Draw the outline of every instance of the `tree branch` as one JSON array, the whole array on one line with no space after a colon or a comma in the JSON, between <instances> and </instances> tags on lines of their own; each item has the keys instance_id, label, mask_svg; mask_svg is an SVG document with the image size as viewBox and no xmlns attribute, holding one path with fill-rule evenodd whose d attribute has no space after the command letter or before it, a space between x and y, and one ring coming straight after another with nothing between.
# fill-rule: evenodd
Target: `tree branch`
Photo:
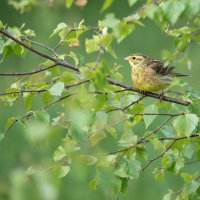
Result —
<instances>
[{"instance_id":1,"label":"tree branch","mask_svg":"<svg viewBox=\"0 0 200 200\"><path fill-rule=\"evenodd\" d=\"M31 51L36 54L42 57L52 61L57 65L59 65L65 67L66 67L75 71L79 72L79 67L77 66L72 65L66 62L57 60L57 59L47 55L27 45L20 40L14 37L6 31L2 29L0 29L0 33L14 41L20 45Z\"/></svg>"},{"instance_id":2,"label":"tree branch","mask_svg":"<svg viewBox=\"0 0 200 200\"><path fill-rule=\"evenodd\" d=\"M23 76L35 74L45 71L54 67L58 65L55 64L53 64L47 67L41 68L40 68L34 71L28 72L24 72L10 73L0 73L0 76Z\"/></svg>"},{"instance_id":3,"label":"tree branch","mask_svg":"<svg viewBox=\"0 0 200 200\"><path fill-rule=\"evenodd\" d=\"M24 43L18 39L14 37L6 31L2 29L0 29L0 33L7 37L11 39L20 45L28 49L34 53L40 56L50 60L52 61L57 65L61 66L66 67L73 70L77 72L81 72L79 70L79 67L71 64L67 62L58 60L56 58L52 57L40 52L29 46ZM107 78L107 82L112 85L115 85L125 89L128 91L131 91L139 93L143 95L145 95L145 97L151 97L156 99L160 99L160 94L150 92L146 92L138 90L138 89L131 86L129 86L116 80L113 80L109 78ZM185 106L191 105L190 104L191 102L181 100L165 96L162 96L162 101L164 101L179 104Z\"/></svg>"},{"instance_id":4,"label":"tree branch","mask_svg":"<svg viewBox=\"0 0 200 200\"><path fill-rule=\"evenodd\" d=\"M175 140L166 148L166 150L162 152L164 153L162 153L156 157L148 161L146 165L142 168L138 171L142 173L143 173L146 168L151 164L158 159L163 157L171 148L175 143L177 140Z\"/></svg>"},{"instance_id":5,"label":"tree branch","mask_svg":"<svg viewBox=\"0 0 200 200\"><path fill-rule=\"evenodd\" d=\"M3 133L4 136L10 128L17 122L20 120L18 119L26 119L33 115L34 112L32 111L27 112L24 116L23 116L19 118L14 119L12 123L7 127L6 128ZM44 107L43 107L39 110L44 110L57 103L67 98L72 96L73 95L75 94L69 94L65 96L64 96L53 102Z\"/></svg>"}]
</instances>

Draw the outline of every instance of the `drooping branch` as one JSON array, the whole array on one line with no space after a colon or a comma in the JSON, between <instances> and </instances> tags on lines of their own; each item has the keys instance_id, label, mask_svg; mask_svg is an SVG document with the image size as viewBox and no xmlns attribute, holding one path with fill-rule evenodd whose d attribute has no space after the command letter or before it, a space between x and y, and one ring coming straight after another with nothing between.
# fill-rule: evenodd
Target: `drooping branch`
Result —
<instances>
[{"instance_id":1,"label":"drooping branch","mask_svg":"<svg viewBox=\"0 0 200 200\"><path fill-rule=\"evenodd\" d=\"M79 67L71 64L65 61L59 60L53 57L47 55L27 45L20 40L14 37L6 31L2 29L0 29L0 33L14 41L25 48L42 57L52 61L57 65L62 66L68 68L77 72L80 72ZM136 88L132 87L113 79L107 78L107 82L112 85L118 86L128 91L131 91L139 93L143 95L145 95L145 97L151 97L157 99L161 99L161 98L160 94L155 93L151 92L145 92L141 91ZM165 96L162 96L162 101L164 101L179 104L185 106L191 105L190 104L190 102L177 99Z\"/></svg>"},{"instance_id":2,"label":"drooping branch","mask_svg":"<svg viewBox=\"0 0 200 200\"><path fill-rule=\"evenodd\" d=\"M23 116L19 118L15 118L11 124L7 127L6 128L3 133L5 135L11 127L21 119L22 120L27 119L31 116L32 116L34 112L32 111L27 112L24 116ZM75 94L69 94L67 95L62 97L57 100L52 102L44 107L40 108L40 110L44 110L61 101L74 95Z\"/></svg>"},{"instance_id":3,"label":"drooping branch","mask_svg":"<svg viewBox=\"0 0 200 200\"><path fill-rule=\"evenodd\" d=\"M0 29L0 33L14 41L25 48L38 55L49 60L53 61L56 65L60 65L61 66L66 67L75 71L79 72L79 67L63 61L57 59L53 57L47 55L35 49L30 46L26 45L25 43L18 39L14 37L6 31L2 29Z\"/></svg>"}]
</instances>

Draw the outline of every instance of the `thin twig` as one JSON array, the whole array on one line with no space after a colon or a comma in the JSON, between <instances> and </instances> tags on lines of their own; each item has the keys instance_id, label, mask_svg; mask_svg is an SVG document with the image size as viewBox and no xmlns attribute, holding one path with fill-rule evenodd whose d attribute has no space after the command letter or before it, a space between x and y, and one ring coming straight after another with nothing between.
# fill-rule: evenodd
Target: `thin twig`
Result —
<instances>
[{"instance_id":1,"label":"thin twig","mask_svg":"<svg viewBox=\"0 0 200 200\"><path fill-rule=\"evenodd\" d=\"M21 119L22 120L27 119L35 113L32 111L30 111L28 112L23 116L19 118L19 117L15 119L12 123L13 124L11 124L7 127L6 128L3 133L5 135L10 128L17 122ZM72 96L73 95L75 94L69 94L67 95L62 97L55 101L51 103L46 106L43 107L39 110L44 110L57 103L67 98Z\"/></svg>"},{"instance_id":2,"label":"thin twig","mask_svg":"<svg viewBox=\"0 0 200 200\"><path fill-rule=\"evenodd\" d=\"M138 171L142 173L143 173L146 168L151 164L158 159L163 157L171 148L176 142L176 140L175 140L166 148L166 150L162 152L164 153L162 153L156 157L148 161L146 165L142 168Z\"/></svg>"},{"instance_id":3,"label":"thin twig","mask_svg":"<svg viewBox=\"0 0 200 200\"><path fill-rule=\"evenodd\" d=\"M124 111L133 105L139 103L139 101L140 101L146 97L144 96L143 96L141 97L137 100L132 102L123 108L117 108L107 111L107 113L115 111L121 111L126 112Z\"/></svg>"},{"instance_id":4,"label":"thin twig","mask_svg":"<svg viewBox=\"0 0 200 200\"><path fill-rule=\"evenodd\" d=\"M57 60L57 59L47 55L25 44L25 43L14 37L6 31L2 29L0 29L0 33L16 42L17 43L22 46L29 50L42 57L52 61L57 65L59 65L65 67L66 67L75 71L79 72L79 67L63 61Z\"/></svg>"},{"instance_id":5,"label":"thin twig","mask_svg":"<svg viewBox=\"0 0 200 200\"><path fill-rule=\"evenodd\" d=\"M45 71L54 67L58 65L55 64L53 64L47 67L41 68L40 68L34 71L28 72L23 72L9 73L0 73L0 76L23 76L35 74Z\"/></svg>"},{"instance_id":6,"label":"thin twig","mask_svg":"<svg viewBox=\"0 0 200 200\"><path fill-rule=\"evenodd\" d=\"M136 143L136 144L133 145L126 148L121 149L116 151L111 152L108 154L114 154L121 153L125 152L125 153L129 150L134 148L139 144L144 143L144 140L145 142L147 138L155 134L165 125L174 117L178 115L174 115L172 116L168 116L170 117L166 119L168 120L166 120L159 126L153 131L148 134L147 135L140 138L138 140Z\"/></svg>"},{"instance_id":7,"label":"thin twig","mask_svg":"<svg viewBox=\"0 0 200 200\"><path fill-rule=\"evenodd\" d=\"M22 36L23 37L20 37L22 41L27 41L31 43L32 44L34 44L48 50L54 54L55 55L57 55L55 51L53 51L55 50L43 44L32 40L26 37Z\"/></svg>"}]
</instances>

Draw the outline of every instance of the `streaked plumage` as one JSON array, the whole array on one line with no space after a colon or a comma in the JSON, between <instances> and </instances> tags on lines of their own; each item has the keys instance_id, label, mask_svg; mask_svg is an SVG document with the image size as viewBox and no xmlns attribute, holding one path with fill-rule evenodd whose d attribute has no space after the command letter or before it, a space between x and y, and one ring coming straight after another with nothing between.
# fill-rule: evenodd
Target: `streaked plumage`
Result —
<instances>
[{"instance_id":1,"label":"streaked plumage","mask_svg":"<svg viewBox=\"0 0 200 200\"><path fill-rule=\"evenodd\" d=\"M145 91L153 92L162 91L169 87L174 77L186 76L188 76L183 74L177 73L173 71L175 67L171 66L165 66L164 63L158 60L153 59L147 56L140 54L132 54L127 57L124 59L128 61L132 68L132 72L131 74L134 86L135 87L140 90Z\"/></svg>"}]
</instances>

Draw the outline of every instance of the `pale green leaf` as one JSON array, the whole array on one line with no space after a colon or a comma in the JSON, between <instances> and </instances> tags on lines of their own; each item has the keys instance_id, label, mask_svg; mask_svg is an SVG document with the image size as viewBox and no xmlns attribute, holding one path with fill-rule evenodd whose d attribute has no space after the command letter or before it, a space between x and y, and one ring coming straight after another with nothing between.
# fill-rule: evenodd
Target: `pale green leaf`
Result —
<instances>
[{"instance_id":1,"label":"pale green leaf","mask_svg":"<svg viewBox=\"0 0 200 200\"><path fill-rule=\"evenodd\" d=\"M138 0L128 0L129 6L133 6Z\"/></svg>"},{"instance_id":2,"label":"pale green leaf","mask_svg":"<svg viewBox=\"0 0 200 200\"><path fill-rule=\"evenodd\" d=\"M17 120L16 117L12 117L8 119L5 127L7 129L13 125Z\"/></svg>"},{"instance_id":3,"label":"pale green leaf","mask_svg":"<svg viewBox=\"0 0 200 200\"><path fill-rule=\"evenodd\" d=\"M61 96L63 91L64 91L65 87L64 83L62 82L58 82L55 84L49 89L47 90L49 91L51 95L56 96Z\"/></svg>"},{"instance_id":4,"label":"pale green leaf","mask_svg":"<svg viewBox=\"0 0 200 200\"><path fill-rule=\"evenodd\" d=\"M89 166L93 165L99 160L95 157L90 155L81 155L81 159L84 163L85 164Z\"/></svg>"},{"instance_id":5,"label":"pale green leaf","mask_svg":"<svg viewBox=\"0 0 200 200\"><path fill-rule=\"evenodd\" d=\"M92 53L99 50L99 44L93 39L87 39L87 37L85 41L86 51L88 53Z\"/></svg>"},{"instance_id":6,"label":"pale green leaf","mask_svg":"<svg viewBox=\"0 0 200 200\"><path fill-rule=\"evenodd\" d=\"M173 200L171 199L172 195L172 192L170 192L164 196L163 199L164 200Z\"/></svg>"},{"instance_id":7,"label":"pale green leaf","mask_svg":"<svg viewBox=\"0 0 200 200\"><path fill-rule=\"evenodd\" d=\"M143 117L146 128L148 128L157 116L158 115L143 115ZM146 107L145 106L144 113L150 114L154 113L158 113L158 109L156 105L154 104L151 105Z\"/></svg>"},{"instance_id":8,"label":"pale green leaf","mask_svg":"<svg viewBox=\"0 0 200 200\"><path fill-rule=\"evenodd\" d=\"M1 20L0 21L0 28L3 28L4 26Z\"/></svg>"},{"instance_id":9,"label":"pale green leaf","mask_svg":"<svg viewBox=\"0 0 200 200\"><path fill-rule=\"evenodd\" d=\"M32 166L28 168L25 172L26 175L30 176L36 173L36 169Z\"/></svg>"},{"instance_id":10,"label":"pale green leaf","mask_svg":"<svg viewBox=\"0 0 200 200\"><path fill-rule=\"evenodd\" d=\"M74 1L75 0L66 0L65 6L68 8L70 8L72 5Z\"/></svg>"},{"instance_id":11,"label":"pale green leaf","mask_svg":"<svg viewBox=\"0 0 200 200\"><path fill-rule=\"evenodd\" d=\"M63 23L59 23L55 29L54 29L52 34L49 36L51 37L58 33L64 29L68 27L67 24L66 24L62 22Z\"/></svg>"},{"instance_id":12,"label":"pale green leaf","mask_svg":"<svg viewBox=\"0 0 200 200\"><path fill-rule=\"evenodd\" d=\"M120 166L121 167L114 172L116 176L117 176L121 178L129 178L130 177L128 173L127 165L124 163Z\"/></svg>"},{"instance_id":13,"label":"pale green leaf","mask_svg":"<svg viewBox=\"0 0 200 200\"><path fill-rule=\"evenodd\" d=\"M55 167L57 168L55 169L58 174L58 177L61 178L65 177L69 172L70 170L70 166L57 166L59 167Z\"/></svg>"},{"instance_id":14,"label":"pale green leaf","mask_svg":"<svg viewBox=\"0 0 200 200\"><path fill-rule=\"evenodd\" d=\"M122 135L120 140L118 142L121 147L127 147L134 146L136 144L137 140L137 136L135 135L130 131L131 132L126 132Z\"/></svg>"},{"instance_id":15,"label":"pale green leaf","mask_svg":"<svg viewBox=\"0 0 200 200\"><path fill-rule=\"evenodd\" d=\"M190 136L191 134L195 129L197 125L199 120L197 116L198 115L192 114L184 114L186 115L182 115L177 117L176 118L173 122L173 126L179 136Z\"/></svg>"},{"instance_id":16,"label":"pale green leaf","mask_svg":"<svg viewBox=\"0 0 200 200\"><path fill-rule=\"evenodd\" d=\"M117 24L121 21L117 19L113 13L110 13L106 15L104 20L102 21L103 25L107 27L112 28L116 27L117 25Z\"/></svg>"},{"instance_id":17,"label":"pale green leaf","mask_svg":"<svg viewBox=\"0 0 200 200\"><path fill-rule=\"evenodd\" d=\"M66 155L65 149L61 146L60 145L54 153L53 156L54 161L58 161L63 159Z\"/></svg>"},{"instance_id":18,"label":"pale green leaf","mask_svg":"<svg viewBox=\"0 0 200 200\"><path fill-rule=\"evenodd\" d=\"M186 8L185 5L183 1L174 0L170 0L165 2L164 2L161 7L168 20L173 24L175 24L185 9Z\"/></svg>"},{"instance_id":19,"label":"pale green leaf","mask_svg":"<svg viewBox=\"0 0 200 200\"><path fill-rule=\"evenodd\" d=\"M96 132L91 135L90 134L89 141L92 143L90 144L94 146L95 145L107 137L108 136L104 133L106 132L100 131L102 132Z\"/></svg>"},{"instance_id":20,"label":"pale green leaf","mask_svg":"<svg viewBox=\"0 0 200 200\"><path fill-rule=\"evenodd\" d=\"M45 111L35 111L34 114L36 120L44 125L49 125L50 121L50 115Z\"/></svg>"},{"instance_id":21,"label":"pale green leaf","mask_svg":"<svg viewBox=\"0 0 200 200\"><path fill-rule=\"evenodd\" d=\"M105 0L103 5L100 11L101 12L105 11L107 9L112 5L113 1L114 0Z\"/></svg>"},{"instance_id":22,"label":"pale green leaf","mask_svg":"<svg viewBox=\"0 0 200 200\"><path fill-rule=\"evenodd\" d=\"M195 114L200 116L200 99L194 99L190 105L189 106L190 111Z\"/></svg>"},{"instance_id":23,"label":"pale green leaf","mask_svg":"<svg viewBox=\"0 0 200 200\"><path fill-rule=\"evenodd\" d=\"M73 74L74 73L68 72L70 71L66 71L62 73L60 80L65 83L68 84L76 79Z\"/></svg>"}]
</instances>

